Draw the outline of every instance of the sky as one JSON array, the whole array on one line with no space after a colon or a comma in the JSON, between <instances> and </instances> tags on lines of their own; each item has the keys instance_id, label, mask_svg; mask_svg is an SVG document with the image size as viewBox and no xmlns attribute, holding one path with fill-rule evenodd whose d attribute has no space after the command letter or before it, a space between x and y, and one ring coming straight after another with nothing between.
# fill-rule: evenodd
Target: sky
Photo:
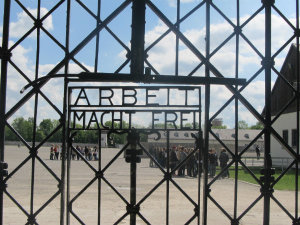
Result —
<instances>
[{"instance_id":1,"label":"sky","mask_svg":"<svg viewBox=\"0 0 300 225\"><path fill-rule=\"evenodd\" d=\"M235 0L214 0L213 2L217 8L211 7L210 44L211 53L228 37L233 33L233 26L219 13L218 9L223 12L232 24L237 24L236 9L237 5ZM276 0L275 6L290 23L286 22L276 10L272 9L272 54L276 53L285 42L291 38L294 32L291 26L296 26L296 5L295 0ZM105 29L100 32L98 72L108 72L113 73L126 59L126 49L112 37L110 33ZM147 52L148 60L160 75L175 75L175 50L176 36L171 32ZM36 69L36 50L37 34L36 29L12 50L12 61L30 80L34 80ZM96 27L96 20L75 1L71 1L70 52ZM180 30L191 43L204 55L206 30L205 23L205 4L180 24ZM64 57L64 50L42 30L40 38L40 51L38 69L38 77L47 75ZM236 38L233 37L211 57L210 62L226 77L235 78ZM261 68L261 59L245 40L240 37L239 42L239 52L238 77L248 80ZM27 32L33 27L33 21L28 15L16 2L12 0L10 23L10 46L14 45ZM67 5L65 1L43 22L43 26L61 45L65 47L66 9ZM259 14L243 27L242 32L260 52L264 54L264 33L265 15L263 9ZM113 20L108 24L108 28L117 35L124 45L130 48L131 30L131 5L129 5ZM26 93L20 94L21 88L28 83L13 66L9 65L8 72L7 95L7 111L17 103ZM264 105L264 74L262 71L241 93L261 114ZM169 28L155 14L151 9L147 6L146 15L145 48L149 46ZM179 45L179 75L188 75L194 68L200 64L200 60L180 40ZM42 92L62 111L63 87L62 79L57 78L51 80L42 88ZM76 61L80 62L83 67L90 72L94 71L96 38L93 38L75 57ZM213 115L232 95L225 86L213 85L211 89L211 97L210 114ZM176 22L177 0L152 0L153 4L163 12L172 23ZM261 7L261 0L240 0L240 23L245 22L257 10ZM59 119L58 115L43 98L39 96L38 121L46 118ZM105 20L123 1L119 0L102 0L100 20ZM222 118L225 125L231 128L234 126L234 105L230 104L218 117ZM34 97L14 114L10 121L19 116L27 118L33 116L33 109ZM180 0L180 18L203 1L197 0ZM243 105L239 102L239 120L245 120L250 126L258 122ZM291 44L296 42L295 38L278 55L275 59L275 67L279 72ZM41 16L46 15L59 1L51 0L41 0ZM37 17L37 1L25 1L20 1L33 17ZM97 1L82 0L92 13L97 14ZM84 69L71 60L69 66L69 73L80 73ZM204 76L204 66L195 72L194 76ZM2 36L3 16L0 16L0 39L2 44ZM129 63L120 72L129 73ZM272 86L275 82L277 75L273 71L272 78ZM0 5L0 14L3 15L4 1ZM202 87L202 102L204 111L204 87ZM94 83L90 83L87 85L100 85ZM106 84L119 86L121 84Z\"/></svg>"}]
</instances>

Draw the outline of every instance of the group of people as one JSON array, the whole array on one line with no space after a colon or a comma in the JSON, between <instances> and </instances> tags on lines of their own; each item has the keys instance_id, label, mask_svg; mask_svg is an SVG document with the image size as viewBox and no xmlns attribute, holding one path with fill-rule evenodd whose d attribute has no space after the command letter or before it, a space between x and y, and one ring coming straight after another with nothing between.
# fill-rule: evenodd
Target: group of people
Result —
<instances>
[{"instance_id":1,"label":"group of people","mask_svg":"<svg viewBox=\"0 0 300 225\"><path fill-rule=\"evenodd\" d=\"M71 158L69 159L75 160L79 160L83 157L87 160L89 161L94 160L98 160L99 158L98 150L96 146L94 147L90 147L86 146L82 147L78 145L76 147L76 151L72 149L71 152ZM50 148L50 160L57 160L62 159L62 146L56 145L52 145ZM82 157L79 156L81 155Z\"/></svg>"},{"instance_id":2,"label":"group of people","mask_svg":"<svg viewBox=\"0 0 300 225\"><path fill-rule=\"evenodd\" d=\"M220 154L218 158L216 151L216 150L212 148L212 149L209 150L208 155L208 174L210 178L211 178L215 177L216 173L216 168L219 164L220 161L220 167L222 171L225 171L221 174L220 178L224 178L228 177L229 179L229 172L227 166L228 160L229 162L229 157L224 148L222 148Z\"/></svg>"},{"instance_id":3,"label":"group of people","mask_svg":"<svg viewBox=\"0 0 300 225\"><path fill-rule=\"evenodd\" d=\"M80 147L78 144L76 147L77 152L76 152L72 150L71 155L73 160L78 159L76 160L80 160L80 155L77 153L80 153L85 159L89 161L94 160L98 160L99 158L98 150L96 146L92 147L84 146L86 147Z\"/></svg>"},{"instance_id":4,"label":"group of people","mask_svg":"<svg viewBox=\"0 0 300 225\"><path fill-rule=\"evenodd\" d=\"M168 153L167 148L163 147L150 147L149 152L158 164L163 168L167 168L169 161L169 167L171 171L173 171L173 175L176 175L180 177L184 177L186 175L192 177L196 177L200 168L200 175L202 172L202 162L201 157L198 151L194 152L194 148L189 148L182 146L174 146L170 149L168 157ZM152 159L150 159L150 167L156 167L156 165ZM175 171L173 170L178 167ZM200 163L200 166L197 165Z\"/></svg>"},{"instance_id":5,"label":"group of people","mask_svg":"<svg viewBox=\"0 0 300 225\"><path fill-rule=\"evenodd\" d=\"M50 150L50 160L57 160L62 158L62 146L56 145L51 145Z\"/></svg>"},{"instance_id":6,"label":"group of people","mask_svg":"<svg viewBox=\"0 0 300 225\"><path fill-rule=\"evenodd\" d=\"M180 177L188 176L193 177L197 177L199 170L199 174L201 177L203 164L202 158L203 158L202 154L198 151L194 151L194 148L189 148L182 146L173 146L168 153L167 148L163 147L150 147L149 152L152 156L155 161L163 168L167 168L169 161L169 167L171 171L173 171L173 175L176 175ZM229 172L227 166L228 160L229 162L229 157L225 149L222 148L218 157L217 153L215 149L210 149L208 153L208 176L212 178L216 175L216 168L220 162L220 167L223 172L219 178L224 178L229 177ZM157 167L156 163L150 158L150 167ZM177 171L174 171L175 167Z\"/></svg>"}]
</instances>

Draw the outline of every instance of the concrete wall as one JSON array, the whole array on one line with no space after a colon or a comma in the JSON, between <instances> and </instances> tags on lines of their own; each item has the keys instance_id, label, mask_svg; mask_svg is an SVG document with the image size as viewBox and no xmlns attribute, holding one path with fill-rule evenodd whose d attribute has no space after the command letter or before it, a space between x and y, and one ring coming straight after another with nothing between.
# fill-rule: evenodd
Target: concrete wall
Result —
<instances>
[{"instance_id":1,"label":"concrete wall","mask_svg":"<svg viewBox=\"0 0 300 225\"><path fill-rule=\"evenodd\" d=\"M297 128L296 119L296 112L292 112L294 113L288 113L281 115L273 125L273 127L282 138L282 134L283 130L288 130L288 143L291 147L292 145L292 130ZM272 135L271 140L271 156L273 157L288 158L292 159L291 155L288 153L281 143L279 143ZM275 165L277 160L273 160ZM295 147L294 150L296 150Z\"/></svg>"}]
</instances>

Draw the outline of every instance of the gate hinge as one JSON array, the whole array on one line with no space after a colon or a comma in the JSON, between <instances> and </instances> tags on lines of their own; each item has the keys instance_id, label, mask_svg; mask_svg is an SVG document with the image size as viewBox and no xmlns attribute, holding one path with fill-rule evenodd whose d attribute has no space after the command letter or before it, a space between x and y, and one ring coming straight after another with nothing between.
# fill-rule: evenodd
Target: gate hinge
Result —
<instances>
[{"instance_id":1,"label":"gate hinge","mask_svg":"<svg viewBox=\"0 0 300 225\"><path fill-rule=\"evenodd\" d=\"M8 170L7 172L8 167L8 164L4 162L0 162L0 168L1 176L4 177L8 176Z\"/></svg>"},{"instance_id":2,"label":"gate hinge","mask_svg":"<svg viewBox=\"0 0 300 225\"><path fill-rule=\"evenodd\" d=\"M300 29L295 29L294 33L296 37L300 37Z\"/></svg>"},{"instance_id":3,"label":"gate hinge","mask_svg":"<svg viewBox=\"0 0 300 225\"><path fill-rule=\"evenodd\" d=\"M268 180L270 183L274 182L275 179L274 176L271 176L275 174L275 168L270 168L268 169L262 169L260 172L263 176L260 177L260 181L265 184L267 181L267 179L270 179Z\"/></svg>"},{"instance_id":4,"label":"gate hinge","mask_svg":"<svg viewBox=\"0 0 300 225\"><path fill-rule=\"evenodd\" d=\"M7 186L7 184L3 181L1 181L0 184L0 191L4 192L2 191L6 190Z\"/></svg>"}]
</instances>

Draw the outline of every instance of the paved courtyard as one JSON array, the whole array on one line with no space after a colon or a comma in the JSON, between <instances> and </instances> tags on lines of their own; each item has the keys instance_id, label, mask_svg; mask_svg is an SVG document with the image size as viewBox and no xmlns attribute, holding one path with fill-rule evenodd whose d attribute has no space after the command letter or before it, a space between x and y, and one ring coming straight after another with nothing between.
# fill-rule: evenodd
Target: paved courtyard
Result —
<instances>
[{"instance_id":1,"label":"paved courtyard","mask_svg":"<svg viewBox=\"0 0 300 225\"><path fill-rule=\"evenodd\" d=\"M101 190L100 200L101 204L101 225L114 224L126 211L126 203L102 180L100 187L97 180L88 187L84 193L73 202L72 209L84 224L97 224L98 191ZM174 184L170 181L169 220L170 225L185 224L194 214L194 206L179 190L175 185L179 186L183 191L187 193L194 202L198 202L198 179L187 177L182 178L174 177ZM31 188L32 160L30 160L8 180L8 193L16 199L26 212L30 213L31 195ZM141 205L140 212L151 224L159 225L166 224L166 197L167 183L163 182ZM57 192L57 181L42 165L40 161L36 160L33 204L35 213L47 200ZM121 155L104 173L105 178L128 202L130 191L130 167ZM137 169L137 203L164 178L160 169L149 167L149 159L142 159ZM211 186L211 196L227 211L229 215L233 215L234 203L233 204L235 184L233 179L221 179ZM94 172L82 161L71 161L70 190L71 199L78 194L95 176ZM238 186L238 217L260 194L260 187L239 181ZM5 194L4 199L4 225L18 225L27 223L27 217ZM44 209L38 215L36 219L37 224L55 225L59 224L60 208L60 194ZM24 147L6 146L5 153L5 161L9 164L9 173L20 164L28 155L28 150ZM263 198L242 218L240 225L261 225L263 218ZM231 225L229 220L209 199L208 208L208 225ZM292 223L289 217L272 201L271 206L271 225L287 225ZM295 206L295 193L290 191L275 191L274 195L293 215ZM61 177L61 161L49 160L49 147L43 147L39 152L40 157L46 165L54 171L57 176ZM119 149L102 149L101 167L104 168L111 159L118 153ZM72 225L80 224L74 217L70 215ZM93 167L98 168L98 161L89 161ZM129 224L129 217L127 217L119 224ZM138 216L137 224L145 224ZM197 224L197 220L193 220L190 224ZM202 204L199 212L202 214ZM202 185L200 194L202 195Z\"/></svg>"}]
</instances>

